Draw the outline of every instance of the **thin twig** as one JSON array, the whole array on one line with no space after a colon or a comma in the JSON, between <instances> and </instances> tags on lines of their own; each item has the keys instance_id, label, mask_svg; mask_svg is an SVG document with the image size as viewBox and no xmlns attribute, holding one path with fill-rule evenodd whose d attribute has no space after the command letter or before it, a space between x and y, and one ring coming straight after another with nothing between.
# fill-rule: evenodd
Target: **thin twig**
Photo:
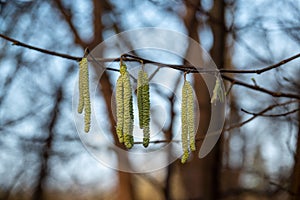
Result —
<instances>
[{"instance_id":1,"label":"thin twig","mask_svg":"<svg viewBox=\"0 0 300 200\"><path fill-rule=\"evenodd\" d=\"M124 54L122 57L124 61L136 61L140 62L141 61L145 64L153 64L159 67L167 67L189 73L218 73L218 71L213 69L209 70L204 68L201 68L190 65L178 65L162 63L146 59L136 56L128 54ZM0 37L11 42L15 45L34 50L43 53L50 55L56 56L72 60L79 61L83 58L79 57L71 56L70 55L56 52L29 45L1 34L0 33ZM240 85L248 88L266 93L271 95L274 97L284 97L300 99L300 95L271 91L266 89L258 86L254 86L234 79L223 74L222 77L226 80L231 82L237 85ZM241 70L220 70L220 73L257 73L259 74L269 70L273 69L299 57L300 57L300 54L296 54L298 55L293 56L278 63L264 68L259 70L247 70L249 71ZM119 62L121 58L102 58L100 59L94 58L88 61L96 61L96 63L101 62ZM118 69L110 68L105 69L113 71L118 71Z\"/></svg>"},{"instance_id":2,"label":"thin twig","mask_svg":"<svg viewBox=\"0 0 300 200\"><path fill-rule=\"evenodd\" d=\"M276 114L262 114L258 116L262 117L277 117L286 116L294 113L300 110L300 108L298 108L284 113ZM244 109L241 109L242 112L256 116L258 115L258 113L250 112Z\"/></svg>"},{"instance_id":3,"label":"thin twig","mask_svg":"<svg viewBox=\"0 0 300 200\"><path fill-rule=\"evenodd\" d=\"M300 57L300 53L297 54L293 56L283 60L275 64L268 66L264 68L252 70L236 70L224 69L220 69L220 73L238 73L242 74L251 73L261 74L265 72L276 68L287 63Z\"/></svg>"},{"instance_id":4,"label":"thin twig","mask_svg":"<svg viewBox=\"0 0 300 200\"><path fill-rule=\"evenodd\" d=\"M256 85L251 85L246 83L232 78L225 75L222 75L222 77L223 79L228 81L234 84L243 86L254 90L266 93L274 97L286 97L291 98L300 99L300 96L295 94L279 92L275 92L258 86Z\"/></svg>"},{"instance_id":5,"label":"thin twig","mask_svg":"<svg viewBox=\"0 0 300 200\"><path fill-rule=\"evenodd\" d=\"M139 61L137 62L143 61L144 64L153 64L159 67L167 67L189 73L215 73L219 71L212 69L208 69L201 67L196 67L192 65L179 65L162 63L146 59L136 56L128 54L125 54L121 56L124 57L124 61ZM46 54L60 57L71 60L79 61L83 58L79 57L73 56L67 54L61 53L56 52L30 45L19 41L10 37L4 35L0 33L0 37L4 39L13 43L13 45L19 46L40 52ZM253 70L236 70L220 69L219 72L223 74L226 73L235 73L244 74L253 73L260 74L278 67L291 61L300 57L300 53L274 64L261 69ZM88 61L97 62L118 62L120 61L120 57L118 58L96 58ZM118 70L116 69L110 68L106 68L107 70L116 71Z\"/></svg>"},{"instance_id":6,"label":"thin twig","mask_svg":"<svg viewBox=\"0 0 300 200\"><path fill-rule=\"evenodd\" d=\"M148 142L153 144L166 143L171 143L169 142L179 143L182 141L180 140L170 140L172 141L168 140L156 140ZM203 141L204 139L204 137L199 137L201 138L196 138L195 140L196 142ZM141 141L136 141L138 142L134 142L134 144L143 144L143 142Z\"/></svg>"},{"instance_id":7,"label":"thin twig","mask_svg":"<svg viewBox=\"0 0 300 200\"><path fill-rule=\"evenodd\" d=\"M297 102L299 101L297 100L290 100L292 101L283 102L285 103L275 104L271 105L261 111L257 113L253 113L253 114L251 113L253 116L246 120L240 123L236 124L233 125L226 129L226 131L232 130L232 129L241 127L242 126L250 122L256 118L263 115L265 113L277 107L283 106ZM245 112L244 108L243 110L242 108L241 110Z\"/></svg>"},{"instance_id":8,"label":"thin twig","mask_svg":"<svg viewBox=\"0 0 300 200\"><path fill-rule=\"evenodd\" d=\"M52 51L51 51L37 47L30 45L27 44L11 38L4 35L0 33L0 37L4 39L13 43L13 45L19 46L33 50L46 54L60 57L71 60L79 61L83 58L79 57L71 56L67 54L60 53Z\"/></svg>"}]
</instances>

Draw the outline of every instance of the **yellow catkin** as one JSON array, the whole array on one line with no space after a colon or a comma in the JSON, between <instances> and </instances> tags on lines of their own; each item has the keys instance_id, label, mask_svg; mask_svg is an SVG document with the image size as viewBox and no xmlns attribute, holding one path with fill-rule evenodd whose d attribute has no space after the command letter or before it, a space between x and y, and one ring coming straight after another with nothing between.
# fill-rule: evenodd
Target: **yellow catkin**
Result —
<instances>
[{"instance_id":1,"label":"yellow catkin","mask_svg":"<svg viewBox=\"0 0 300 200\"><path fill-rule=\"evenodd\" d=\"M127 70L127 69L126 65L122 63L120 67L120 76L117 81L116 97L117 113L117 125L116 130L119 140L119 142L124 143L124 144L128 149L132 148L133 144L134 144L133 135L133 122L134 118L133 113L132 90L130 80L130 76Z\"/></svg>"},{"instance_id":2,"label":"yellow catkin","mask_svg":"<svg viewBox=\"0 0 300 200\"><path fill-rule=\"evenodd\" d=\"M145 71L141 70L140 70L138 75L137 94L138 101L139 119L139 124L141 129L143 129L143 145L144 147L148 147L150 140L150 101L149 84L148 75Z\"/></svg>"},{"instance_id":3,"label":"yellow catkin","mask_svg":"<svg viewBox=\"0 0 300 200\"><path fill-rule=\"evenodd\" d=\"M132 96L131 96L129 104L130 105L129 109L130 107L130 117L129 128L129 132L128 134L124 134L125 142L125 147L129 149L133 147L134 143L133 132L133 121L134 123L133 107Z\"/></svg>"},{"instance_id":4,"label":"yellow catkin","mask_svg":"<svg viewBox=\"0 0 300 200\"><path fill-rule=\"evenodd\" d=\"M182 88L182 95L181 110L181 114L182 132L181 136L182 138L182 144L183 154L181 160L182 163L185 163L187 160L189 156L188 143L188 133L187 116L187 94L187 85L185 80L183 87Z\"/></svg>"},{"instance_id":5,"label":"yellow catkin","mask_svg":"<svg viewBox=\"0 0 300 200\"><path fill-rule=\"evenodd\" d=\"M124 120L123 115L124 111L123 102L123 79L120 75L117 81L116 88L116 103L117 121L117 125L116 130L120 144L124 142L123 131L123 126Z\"/></svg>"},{"instance_id":6,"label":"yellow catkin","mask_svg":"<svg viewBox=\"0 0 300 200\"><path fill-rule=\"evenodd\" d=\"M182 89L182 94L181 113L182 133L182 144L183 154L181 160L182 163L186 163L189 157L189 150L194 151L196 150L195 145L195 138L194 117L194 99L193 90L191 85L189 81L184 80L184 83Z\"/></svg>"},{"instance_id":7,"label":"yellow catkin","mask_svg":"<svg viewBox=\"0 0 300 200\"><path fill-rule=\"evenodd\" d=\"M144 123L143 116L143 97L142 93L143 79L143 70L140 70L138 74L137 87L137 99L138 105L139 121L139 125L142 130L143 127L143 121Z\"/></svg>"},{"instance_id":8,"label":"yellow catkin","mask_svg":"<svg viewBox=\"0 0 300 200\"><path fill-rule=\"evenodd\" d=\"M187 81L186 80L187 88L187 116L188 130L188 134L190 146L190 150L193 151L195 151L196 150L195 145L195 136L194 119L194 99L193 90L191 84Z\"/></svg>"},{"instance_id":9,"label":"yellow catkin","mask_svg":"<svg viewBox=\"0 0 300 200\"><path fill-rule=\"evenodd\" d=\"M79 87L79 98L78 109L78 113L80 113L80 115L83 111L84 106L83 91L82 78L83 80L83 73L82 71L84 70L82 70L84 62L81 60L79 63L79 85L78 83Z\"/></svg>"},{"instance_id":10,"label":"yellow catkin","mask_svg":"<svg viewBox=\"0 0 300 200\"><path fill-rule=\"evenodd\" d=\"M91 109L90 100L89 83L89 76L88 65L87 58L83 58L84 62L83 67L83 93L84 103L85 121L85 132L89 132L90 128L91 118Z\"/></svg>"},{"instance_id":11,"label":"yellow catkin","mask_svg":"<svg viewBox=\"0 0 300 200\"><path fill-rule=\"evenodd\" d=\"M133 122L132 115L133 117L132 98L132 91L130 81L130 77L128 72L126 71L123 76L123 91L124 111L124 115L123 113L124 121L124 125L123 129L125 146L128 148L132 148L133 144L133 138L132 134L133 130Z\"/></svg>"},{"instance_id":12,"label":"yellow catkin","mask_svg":"<svg viewBox=\"0 0 300 200\"><path fill-rule=\"evenodd\" d=\"M89 132L90 128L91 118L91 108L90 101L89 84L89 80L88 63L87 58L82 58L82 59L79 63L79 98L78 109L78 113L82 113L84 109L84 115L85 129L84 127L85 132Z\"/></svg>"},{"instance_id":13,"label":"yellow catkin","mask_svg":"<svg viewBox=\"0 0 300 200\"><path fill-rule=\"evenodd\" d=\"M148 74L145 72L144 71L143 78L143 87L142 91L143 95L143 126L144 124L143 131L143 136L144 134L143 143L144 147L146 147L149 145L150 139L150 98L149 83Z\"/></svg>"}]
</instances>

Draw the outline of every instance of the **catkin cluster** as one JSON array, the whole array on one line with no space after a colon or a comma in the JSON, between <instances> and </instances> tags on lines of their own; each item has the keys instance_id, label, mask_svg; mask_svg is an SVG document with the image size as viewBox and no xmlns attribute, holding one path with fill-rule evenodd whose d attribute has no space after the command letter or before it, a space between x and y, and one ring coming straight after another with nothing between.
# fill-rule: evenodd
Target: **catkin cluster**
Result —
<instances>
[{"instance_id":1,"label":"catkin cluster","mask_svg":"<svg viewBox=\"0 0 300 200\"><path fill-rule=\"evenodd\" d=\"M120 143L124 143L125 147L129 149L133 147L134 143L133 132L133 124L134 120L133 105L132 89L130 81L130 76L125 63L121 62L120 65L120 75L118 78L116 85L116 103L117 121L116 130L118 137ZM184 83L182 89L181 116L182 132L182 144L183 154L181 160L182 163L186 163L189 157L189 151L196 151L195 144L194 109L194 100L193 89L189 81L188 82L184 76ZM139 125L142 130L143 128L143 146L148 147L150 140L150 102L149 81L148 74L142 69L138 72L137 89L137 96L139 119ZM79 62L79 96L78 113L82 113L84 110L85 132L89 132L91 120L91 111L89 87L89 81L88 62L86 57ZM217 100L224 102L224 92L221 86L220 79L217 77L211 100L211 103L216 103Z\"/></svg>"},{"instance_id":2,"label":"catkin cluster","mask_svg":"<svg viewBox=\"0 0 300 200\"><path fill-rule=\"evenodd\" d=\"M182 143L183 155L181 160L182 164L186 162L189 156L189 148L191 151L195 151L195 140L194 119L194 101L193 90L191 85L189 81L184 80L184 83L182 89L182 96L181 113L182 133Z\"/></svg>"},{"instance_id":3,"label":"catkin cluster","mask_svg":"<svg viewBox=\"0 0 300 200\"><path fill-rule=\"evenodd\" d=\"M137 91L138 106L139 116L139 125L142 130L143 128L143 145L144 147L148 147L150 140L150 126L149 128L150 120L150 101L149 86L149 82L148 75L144 70L140 70L138 74Z\"/></svg>"},{"instance_id":4,"label":"catkin cluster","mask_svg":"<svg viewBox=\"0 0 300 200\"><path fill-rule=\"evenodd\" d=\"M84 110L85 131L85 132L89 132L90 129L91 115L90 95L89 90L89 80L88 63L87 59L85 56L79 63L79 96L78 113L80 113L80 115L83 111Z\"/></svg>"},{"instance_id":5,"label":"catkin cluster","mask_svg":"<svg viewBox=\"0 0 300 200\"><path fill-rule=\"evenodd\" d=\"M117 81L116 91L117 123L116 131L119 139L119 142L125 144L126 148L131 149L134 143L133 136L133 122L134 118L133 113L132 90L130 80L130 76L124 63L121 63L120 70L120 75Z\"/></svg>"}]
</instances>

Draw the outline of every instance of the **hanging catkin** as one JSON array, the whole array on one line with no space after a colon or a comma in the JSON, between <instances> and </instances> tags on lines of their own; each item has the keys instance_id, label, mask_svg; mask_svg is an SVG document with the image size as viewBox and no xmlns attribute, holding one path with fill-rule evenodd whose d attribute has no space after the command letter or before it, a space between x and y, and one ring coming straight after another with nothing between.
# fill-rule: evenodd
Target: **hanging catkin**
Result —
<instances>
[{"instance_id":1,"label":"hanging catkin","mask_svg":"<svg viewBox=\"0 0 300 200\"><path fill-rule=\"evenodd\" d=\"M83 75L81 74L83 74L82 70L83 72L82 67L83 69L82 65L82 61L80 61L79 64L79 80L78 78L79 84L79 99L78 108L78 112L80 115L83 111L84 105L83 90L83 84L82 86L83 81L82 78L83 80Z\"/></svg>"},{"instance_id":2,"label":"hanging catkin","mask_svg":"<svg viewBox=\"0 0 300 200\"><path fill-rule=\"evenodd\" d=\"M133 122L134 118L133 114L132 95L132 91L130 81L130 77L125 64L121 63L120 72L120 76L117 81L116 97L117 113L117 125L116 129L119 140L119 142L123 143L123 141L127 149L132 148L132 147L134 143L133 138Z\"/></svg>"},{"instance_id":3,"label":"hanging catkin","mask_svg":"<svg viewBox=\"0 0 300 200\"><path fill-rule=\"evenodd\" d=\"M91 115L90 95L89 90L89 77L88 66L88 62L86 57L84 57L79 63L79 98L78 109L78 113L82 113L84 109L85 132L89 132L90 129Z\"/></svg>"},{"instance_id":4,"label":"hanging catkin","mask_svg":"<svg viewBox=\"0 0 300 200\"><path fill-rule=\"evenodd\" d=\"M187 116L187 85L185 80L183 87L182 88L182 97L181 110L181 114L182 132L182 144L183 154L181 160L182 163L185 163L187 160L189 156L188 143L188 133Z\"/></svg>"},{"instance_id":5,"label":"hanging catkin","mask_svg":"<svg viewBox=\"0 0 300 200\"><path fill-rule=\"evenodd\" d=\"M211 99L211 103L215 103L214 104L217 102L218 98L220 102L223 102L224 100L224 94L223 90L221 86L220 79L219 77L216 77L216 81L215 86L213 90L213 94Z\"/></svg>"},{"instance_id":6,"label":"hanging catkin","mask_svg":"<svg viewBox=\"0 0 300 200\"><path fill-rule=\"evenodd\" d=\"M123 131L123 125L124 121L123 116L124 111L123 98L123 80L122 75L120 75L117 81L116 88L116 97L117 115L117 125L116 130L118 138L120 143L122 143L124 142Z\"/></svg>"},{"instance_id":7,"label":"hanging catkin","mask_svg":"<svg viewBox=\"0 0 300 200\"><path fill-rule=\"evenodd\" d=\"M188 134L190 145L190 149L191 151L195 151L195 138L194 121L194 101L193 90L191 84L187 81L186 80L187 90L187 118L188 130Z\"/></svg>"},{"instance_id":8,"label":"hanging catkin","mask_svg":"<svg viewBox=\"0 0 300 200\"><path fill-rule=\"evenodd\" d=\"M143 145L144 147L148 147L150 140L150 102L149 83L148 75L142 68L139 72L138 76L137 91L138 104L139 116L139 124L141 129L143 129Z\"/></svg>"},{"instance_id":9,"label":"hanging catkin","mask_svg":"<svg viewBox=\"0 0 300 200\"><path fill-rule=\"evenodd\" d=\"M195 151L195 140L194 119L194 101L193 90L191 85L185 78L184 83L182 89L182 94L181 113L182 133L182 144L183 154L181 160L182 164L186 162L189 156L189 148L191 151Z\"/></svg>"}]
</instances>

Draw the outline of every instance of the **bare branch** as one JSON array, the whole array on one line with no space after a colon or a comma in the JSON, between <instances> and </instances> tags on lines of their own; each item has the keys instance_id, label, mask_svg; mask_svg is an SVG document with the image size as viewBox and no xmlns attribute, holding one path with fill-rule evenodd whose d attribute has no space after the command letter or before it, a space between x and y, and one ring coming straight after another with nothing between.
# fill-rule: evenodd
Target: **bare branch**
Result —
<instances>
[{"instance_id":1,"label":"bare branch","mask_svg":"<svg viewBox=\"0 0 300 200\"><path fill-rule=\"evenodd\" d=\"M232 130L232 129L241 127L242 126L248 123L257 117L261 116L265 113L275 108L276 107L284 106L290 104L295 103L300 101L298 100L290 100L292 101L283 102L285 103L275 104L271 105L259 112L254 114L254 112L252 117L240 123L236 124L233 125L226 129L226 131ZM244 108L243 110L242 108L241 110L245 112Z\"/></svg>"},{"instance_id":2,"label":"bare branch","mask_svg":"<svg viewBox=\"0 0 300 200\"><path fill-rule=\"evenodd\" d=\"M170 140L172 141L168 140L156 140L148 142L153 144L166 143L171 143L169 142L179 143L183 141L179 140ZM204 137L198 137L200 138L196 138L195 141L198 142L203 141L204 139ZM141 142L137 141L139 142L134 142L134 144L143 144L142 140Z\"/></svg>"},{"instance_id":3,"label":"bare branch","mask_svg":"<svg viewBox=\"0 0 300 200\"><path fill-rule=\"evenodd\" d=\"M83 58L80 57L78 57L70 56L71 55L56 52L47 50L48 49L44 49L30 45L27 44L11 38L4 35L0 33L0 37L4 39L13 43L13 45L19 46L33 50L46 54L60 57L71 60L79 61Z\"/></svg>"},{"instance_id":4,"label":"bare branch","mask_svg":"<svg viewBox=\"0 0 300 200\"><path fill-rule=\"evenodd\" d=\"M104 58L98 59L94 58L89 61L98 62L119 62L121 58L125 61L131 61L142 62L145 64L154 64L159 67L168 67L177 70L189 73L218 73L217 70L201 68L190 65L181 65L167 64L154 61L135 56L128 54L124 54L119 58ZM245 87L272 95L274 97L284 97L300 99L300 96L295 94L286 93L270 91L270 90L257 86L251 85L237 80L232 78L225 75L221 75L225 80L229 81L234 84L243 86ZM72 60L79 61L83 58L55 52L29 45L1 34L0 33L0 37L11 42L15 45L34 50L43 53L50 55L56 56ZM257 72L257 70L252 71L252 73L262 73L280 66L296 58L300 57L300 54L297 54L274 65L264 68ZM235 70L221 70L220 73L251 73L247 71ZM114 71L118 71L118 69L106 68L108 70Z\"/></svg>"},{"instance_id":5,"label":"bare branch","mask_svg":"<svg viewBox=\"0 0 300 200\"><path fill-rule=\"evenodd\" d=\"M153 64L159 67L167 67L171 68L185 72L192 73L197 73L201 72L206 73L216 73L217 70L201 68L202 67L197 67L188 64L184 65L179 65L163 63L158 62L146 59L136 56L128 54L125 54L117 58L94 58L88 61L99 63L104 62L119 62L121 58L125 61L142 62L145 64ZM40 52L46 54L61 57L67 59L79 61L83 58L77 57L66 54L56 52L41 48L24 43L17 40L4 35L0 33L0 37L4 39L13 43L13 45L19 46ZM283 60L275 64L268 66L264 68L252 70L236 70L220 69L219 72L223 74L227 73L250 74L248 73L260 74L265 72L276 68L287 63L300 57L300 53L293 56ZM108 70L117 71L117 69L109 68L105 68Z\"/></svg>"},{"instance_id":6,"label":"bare branch","mask_svg":"<svg viewBox=\"0 0 300 200\"><path fill-rule=\"evenodd\" d=\"M222 77L223 79L228 81L234 84L243 86L247 88L251 89L265 93L266 93L274 97L284 97L291 98L300 99L300 96L295 94L279 92L275 92L261 87L256 85L251 85L246 83L232 78L225 75L222 75Z\"/></svg>"},{"instance_id":7,"label":"bare branch","mask_svg":"<svg viewBox=\"0 0 300 200\"><path fill-rule=\"evenodd\" d=\"M300 108L298 108L284 113L276 114L262 114L258 116L265 117L277 117L286 116L294 113L300 110ZM240 110L248 114L250 114L256 116L258 115L258 113L250 112L244 109L242 109Z\"/></svg>"},{"instance_id":8,"label":"bare branch","mask_svg":"<svg viewBox=\"0 0 300 200\"><path fill-rule=\"evenodd\" d=\"M265 72L276 68L287 63L296 59L300 57L300 53L297 54L293 56L283 60L275 64L268 66L264 68L252 70L236 70L224 69L220 69L220 73L238 73L242 74L251 73L261 74Z\"/></svg>"}]
</instances>

